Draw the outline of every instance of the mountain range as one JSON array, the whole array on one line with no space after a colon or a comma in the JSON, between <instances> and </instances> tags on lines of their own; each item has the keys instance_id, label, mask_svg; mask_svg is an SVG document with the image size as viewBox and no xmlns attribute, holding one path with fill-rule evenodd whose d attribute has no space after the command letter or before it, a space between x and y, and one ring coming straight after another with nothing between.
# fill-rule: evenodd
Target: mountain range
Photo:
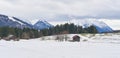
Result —
<instances>
[{"instance_id":1,"label":"mountain range","mask_svg":"<svg viewBox=\"0 0 120 58\"><path fill-rule=\"evenodd\" d=\"M14 27L24 29L22 28L27 28L40 29L38 30L48 28L53 26L46 21L40 21L40 20L33 25L30 23L28 23L22 20L15 17L14 17L3 15L0 14L0 27L6 27L4 26L9 27Z\"/></svg>"},{"instance_id":2,"label":"mountain range","mask_svg":"<svg viewBox=\"0 0 120 58\"><path fill-rule=\"evenodd\" d=\"M8 26L9 27L15 27L23 29L24 28L31 28L41 30L42 29L51 28L49 27L54 27L54 26L47 22L48 21L40 20L38 21L33 25L22 20L15 17L8 16L6 15L1 15L0 13L0 27ZM112 28L111 28L105 23L101 21L95 20L86 19L84 20L74 19L69 21L71 22L69 23L74 23L75 25L79 25L84 27L82 28L86 28L92 25L95 26L99 33L106 32L112 32L113 31Z\"/></svg>"}]
</instances>

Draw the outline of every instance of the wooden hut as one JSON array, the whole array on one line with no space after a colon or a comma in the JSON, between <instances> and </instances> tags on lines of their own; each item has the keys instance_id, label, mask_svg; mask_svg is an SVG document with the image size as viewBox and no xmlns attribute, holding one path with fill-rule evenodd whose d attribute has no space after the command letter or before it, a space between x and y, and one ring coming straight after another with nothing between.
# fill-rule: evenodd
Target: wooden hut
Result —
<instances>
[{"instance_id":1,"label":"wooden hut","mask_svg":"<svg viewBox=\"0 0 120 58\"><path fill-rule=\"evenodd\" d=\"M76 35L74 36L73 37L73 42L77 41L78 43L80 40L80 36Z\"/></svg>"}]
</instances>

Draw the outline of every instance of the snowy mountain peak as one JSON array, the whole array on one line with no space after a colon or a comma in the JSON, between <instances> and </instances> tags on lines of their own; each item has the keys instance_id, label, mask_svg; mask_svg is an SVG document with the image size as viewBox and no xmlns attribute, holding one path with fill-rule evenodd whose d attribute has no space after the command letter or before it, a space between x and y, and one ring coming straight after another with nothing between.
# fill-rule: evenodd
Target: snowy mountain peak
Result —
<instances>
[{"instance_id":1,"label":"snowy mountain peak","mask_svg":"<svg viewBox=\"0 0 120 58\"><path fill-rule=\"evenodd\" d=\"M95 26L98 31L98 32L102 33L100 32L112 32L113 30L105 23L101 21L94 19L74 19L70 21L70 23L74 23L75 25L79 25L84 27L82 28L86 28L92 25Z\"/></svg>"}]
</instances>

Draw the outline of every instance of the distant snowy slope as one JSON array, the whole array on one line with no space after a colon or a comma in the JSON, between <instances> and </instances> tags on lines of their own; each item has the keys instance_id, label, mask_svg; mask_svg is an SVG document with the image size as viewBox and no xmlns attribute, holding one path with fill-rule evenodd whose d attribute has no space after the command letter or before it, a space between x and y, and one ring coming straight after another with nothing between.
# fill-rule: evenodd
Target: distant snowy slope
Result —
<instances>
[{"instance_id":1,"label":"distant snowy slope","mask_svg":"<svg viewBox=\"0 0 120 58\"><path fill-rule=\"evenodd\" d=\"M14 19L18 21L19 22L23 23L23 25L24 25L28 28L34 28L34 26L32 24L25 21L19 19L15 17L11 17Z\"/></svg>"},{"instance_id":2,"label":"distant snowy slope","mask_svg":"<svg viewBox=\"0 0 120 58\"><path fill-rule=\"evenodd\" d=\"M17 22L22 25L23 25L25 24L17 20L12 17L8 16L9 19L15 22Z\"/></svg>"},{"instance_id":3,"label":"distant snowy slope","mask_svg":"<svg viewBox=\"0 0 120 58\"><path fill-rule=\"evenodd\" d=\"M102 21L106 23L108 25L114 30L120 30L120 20L118 19L100 19L100 21Z\"/></svg>"},{"instance_id":4,"label":"distant snowy slope","mask_svg":"<svg viewBox=\"0 0 120 58\"><path fill-rule=\"evenodd\" d=\"M19 19L18 18L9 16L3 15L0 14L0 27L5 27L6 26L11 27L24 28L32 28L34 27L30 24Z\"/></svg>"}]
</instances>

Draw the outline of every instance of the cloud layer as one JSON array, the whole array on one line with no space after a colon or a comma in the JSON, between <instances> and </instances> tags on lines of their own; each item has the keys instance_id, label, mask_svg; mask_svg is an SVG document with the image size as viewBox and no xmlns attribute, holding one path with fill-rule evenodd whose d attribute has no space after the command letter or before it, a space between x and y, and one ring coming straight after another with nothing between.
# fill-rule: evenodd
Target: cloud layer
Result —
<instances>
[{"instance_id":1,"label":"cloud layer","mask_svg":"<svg viewBox=\"0 0 120 58\"><path fill-rule=\"evenodd\" d=\"M90 18L101 19L105 19L105 20L101 20L105 22L112 27L115 27L115 29L120 29L119 26L120 20L117 19L120 19L120 0L0 0L0 14L3 14L11 16L15 16L24 20L25 19L32 21L34 23L39 19L43 19L53 22L51 23L56 23L55 21L62 23L60 22L62 21L64 23L70 19L75 19L73 18L82 19ZM107 19L112 19L112 23L111 20L106 20Z\"/></svg>"},{"instance_id":2,"label":"cloud layer","mask_svg":"<svg viewBox=\"0 0 120 58\"><path fill-rule=\"evenodd\" d=\"M38 19L42 17L45 18L52 18L57 16L58 15L66 15L79 16L83 17L81 16L88 16L98 18L102 18L115 19L119 19L120 17L120 0L33 0L35 1L31 0L0 0L0 13L9 15L14 16L15 16L27 19Z\"/></svg>"}]
</instances>

